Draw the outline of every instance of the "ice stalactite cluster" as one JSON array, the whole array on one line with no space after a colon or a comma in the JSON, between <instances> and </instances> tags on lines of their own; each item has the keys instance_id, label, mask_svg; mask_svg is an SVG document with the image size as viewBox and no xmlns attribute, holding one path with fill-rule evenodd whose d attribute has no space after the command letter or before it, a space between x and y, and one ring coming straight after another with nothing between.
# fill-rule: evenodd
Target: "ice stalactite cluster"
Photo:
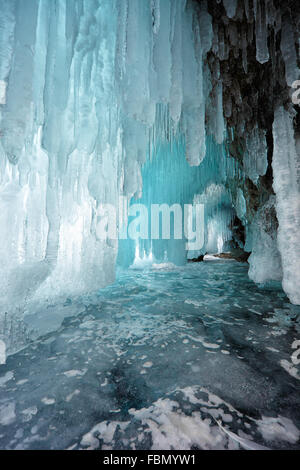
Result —
<instances>
[{"instance_id":1,"label":"ice stalactite cluster","mask_svg":"<svg viewBox=\"0 0 300 470\"><path fill-rule=\"evenodd\" d=\"M272 280L282 280L283 288L292 302L299 303L299 270L296 266L299 253L298 231L299 195L296 182L299 169L299 150L296 139L299 107L292 105L293 83L300 78L299 59L299 38L300 8L298 2L269 0L244 0L239 2L223 0L212 2L199 2L202 6L205 3L213 21L213 36L212 47L207 56L211 79L211 92L209 98L216 108L214 100L221 81L223 89L223 114L228 137L228 151L239 163L243 174L228 181L237 215L244 226L246 241L241 243L246 251L251 251L249 276L256 282L262 283ZM211 105L207 112L209 129L214 129L215 114ZM241 191L245 202L245 211L241 213Z\"/></svg>"},{"instance_id":2,"label":"ice stalactite cluster","mask_svg":"<svg viewBox=\"0 0 300 470\"><path fill-rule=\"evenodd\" d=\"M281 281L282 277L282 266L281 259L277 244L277 231L275 209L275 196L271 196L269 200L259 209L253 221L252 246L252 252L249 261L250 265L249 274L250 279L257 283L262 283L274 280Z\"/></svg>"},{"instance_id":3,"label":"ice stalactite cluster","mask_svg":"<svg viewBox=\"0 0 300 470\"><path fill-rule=\"evenodd\" d=\"M0 0L0 277L1 317L15 308L22 313L25 303L94 290L113 281L119 242L112 240L101 240L97 235L98 209L107 202L118 208L121 195L127 205L132 197L153 201L147 192L151 185L151 167L158 158L162 159L164 173L171 172L173 148L180 148L180 159L184 156L194 173L184 168L185 179L179 203L188 203L198 197L205 202L209 210L207 247L220 249L227 240L233 209L238 213L247 233L253 233L253 220L264 220L258 212L272 195L270 180L273 138L274 133L274 187L279 228L278 245L283 267L283 286L292 301L298 303L294 260L285 255L287 232L296 258L297 223L293 223L297 213L295 171L290 171L291 185L279 185L284 164L281 160L288 147L290 168L298 168L293 143L287 144L288 138L295 139L292 132L290 86L299 74L297 29L299 25L299 10L291 8L291 3L272 0L228 0L207 2L202 0ZM282 208L288 199L295 208L287 214ZM160 182L161 197L172 186ZM119 228L125 223L120 209L118 214ZM285 125L286 138L281 137L280 125ZM179 162L174 172L179 177L182 166ZM256 230L257 244L262 231ZM166 152L171 157L166 164Z\"/></svg>"}]
</instances>

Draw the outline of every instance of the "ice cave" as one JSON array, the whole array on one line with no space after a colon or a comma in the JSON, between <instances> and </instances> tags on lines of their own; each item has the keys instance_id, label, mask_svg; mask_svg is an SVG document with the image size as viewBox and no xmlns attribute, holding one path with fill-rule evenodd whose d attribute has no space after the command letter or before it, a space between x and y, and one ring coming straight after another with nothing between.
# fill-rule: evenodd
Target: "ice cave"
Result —
<instances>
[{"instance_id":1,"label":"ice cave","mask_svg":"<svg viewBox=\"0 0 300 470\"><path fill-rule=\"evenodd\" d=\"M0 0L0 449L5 450L292 450L300 448L300 0Z\"/></svg>"}]
</instances>

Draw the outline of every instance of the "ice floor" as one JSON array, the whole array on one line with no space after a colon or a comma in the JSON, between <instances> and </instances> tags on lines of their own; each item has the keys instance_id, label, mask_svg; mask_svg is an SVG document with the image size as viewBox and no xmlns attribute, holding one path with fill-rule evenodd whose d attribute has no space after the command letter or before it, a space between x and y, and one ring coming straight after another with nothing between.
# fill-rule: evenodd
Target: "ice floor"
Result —
<instances>
[{"instance_id":1,"label":"ice floor","mask_svg":"<svg viewBox=\"0 0 300 470\"><path fill-rule=\"evenodd\" d=\"M56 331L42 335L21 351L7 358L7 364L0 366L0 449L251 449L262 448L279 449L300 448L300 408L298 354L300 347L297 319L299 308L291 305L278 287L260 289L247 278L247 265L229 261L201 263L181 268L163 265L146 270L131 270L120 274L117 282L94 296L66 302L64 306L52 306L49 315L56 311L66 317ZM44 314L36 316L36 329Z\"/></svg>"}]
</instances>

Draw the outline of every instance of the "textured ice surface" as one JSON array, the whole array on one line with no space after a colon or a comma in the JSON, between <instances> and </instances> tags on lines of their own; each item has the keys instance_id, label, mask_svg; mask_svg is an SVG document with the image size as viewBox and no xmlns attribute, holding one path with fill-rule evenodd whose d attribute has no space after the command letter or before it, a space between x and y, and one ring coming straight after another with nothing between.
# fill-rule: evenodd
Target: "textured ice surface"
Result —
<instances>
[{"instance_id":1,"label":"textured ice surface","mask_svg":"<svg viewBox=\"0 0 300 470\"><path fill-rule=\"evenodd\" d=\"M274 142L274 153L272 165L273 167L274 180L273 187L276 194L276 208L279 225L278 232L278 248L282 259L283 279L282 284L285 291L293 303L300 304L300 272L299 268L300 248L300 156L296 151L295 138L293 126L293 116L282 108L278 108L275 114L275 118L273 126Z\"/></svg>"},{"instance_id":2,"label":"textured ice surface","mask_svg":"<svg viewBox=\"0 0 300 470\"><path fill-rule=\"evenodd\" d=\"M0 366L0 448L5 449L206 449L255 449L260 447L275 449L299 448L299 366L295 362L295 345L299 336L297 318L300 308L291 305L279 286L260 289L247 278L247 265L229 261L217 261L179 268L169 263L142 271L136 269L121 273L116 283L94 295L72 300L73 316L66 318L59 329L41 336L15 355L7 357L7 363Z\"/></svg>"}]
</instances>

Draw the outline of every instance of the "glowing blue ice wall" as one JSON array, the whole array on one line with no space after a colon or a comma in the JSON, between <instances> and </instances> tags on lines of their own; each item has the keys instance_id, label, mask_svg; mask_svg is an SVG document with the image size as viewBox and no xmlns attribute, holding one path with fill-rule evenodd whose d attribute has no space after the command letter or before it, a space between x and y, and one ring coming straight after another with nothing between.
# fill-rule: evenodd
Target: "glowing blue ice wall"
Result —
<instances>
[{"instance_id":1,"label":"glowing blue ice wall","mask_svg":"<svg viewBox=\"0 0 300 470\"><path fill-rule=\"evenodd\" d=\"M209 98L212 80L206 58L213 41L212 21L204 5L190 0L0 0L0 297L0 331L7 322L6 311L12 319L23 315L27 308L34 310L33 305L96 290L114 281L118 239L100 239L97 231L99 207L105 204L115 205L119 217L119 201L121 197L129 201L135 196L142 196L149 205L153 194L161 201L191 202L195 193L206 200L208 195L218 193L208 182L218 187L218 181L225 181L226 168L222 157L217 164L218 151L206 149L205 115L208 108L215 110L212 128L207 131L214 134L216 142L222 144L225 134L221 87L214 106ZM166 250L168 257L183 262L184 254L181 247L156 243L154 250L159 259ZM212 217L207 239L213 246L220 226ZM119 258L129 258L130 249L124 251L121 245ZM157 177L164 179L163 192Z\"/></svg>"},{"instance_id":2,"label":"glowing blue ice wall","mask_svg":"<svg viewBox=\"0 0 300 470\"><path fill-rule=\"evenodd\" d=\"M230 224L234 215L230 193L225 186L228 178L236 173L236 164L233 159L226 154L225 146L217 144L211 136L206 138L206 155L200 166L190 166L186 159L185 139L179 135L170 136L169 140L161 136L158 141L149 151L147 160L142 169L142 179L143 185L142 196L132 198L130 205L142 204L147 208L148 216L148 239L140 238L136 240L128 239L119 241L118 264L126 268L135 262L142 266L152 262L168 261L178 265L186 264L188 258L193 258L206 253L214 253L222 251L231 238ZM187 240L184 236L184 222L182 216L182 239L174 239L174 215L171 211L170 224L170 232L171 236L169 240L162 238L162 221L160 217L160 230L159 239L151 239L151 204L166 204L170 207L174 204L180 204L184 216L184 204L204 204L204 227L197 227L204 231L204 244L199 251L187 251L186 246ZM128 227L136 217L131 215L128 220ZM140 212L135 215L140 218Z\"/></svg>"}]
</instances>

